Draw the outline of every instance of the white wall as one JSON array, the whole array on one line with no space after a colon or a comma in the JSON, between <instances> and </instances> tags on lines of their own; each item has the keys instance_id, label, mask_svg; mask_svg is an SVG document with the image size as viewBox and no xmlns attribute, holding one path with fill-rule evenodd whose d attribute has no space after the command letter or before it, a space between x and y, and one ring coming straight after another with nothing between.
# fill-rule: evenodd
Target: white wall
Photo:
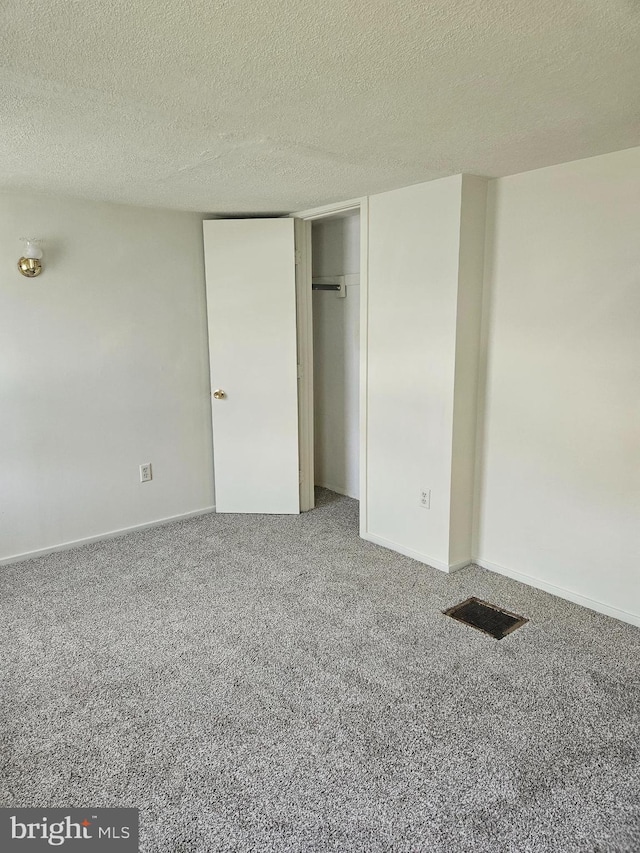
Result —
<instances>
[{"instance_id":1,"label":"white wall","mask_svg":"<svg viewBox=\"0 0 640 853\"><path fill-rule=\"evenodd\" d=\"M331 292L313 292L313 303L315 484L355 498L359 497L359 317L360 285L348 285L344 299ZM318 220L312 223L312 263L314 276L352 275L359 273L360 257L360 215Z\"/></svg>"},{"instance_id":2,"label":"white wall","mask_svg":"<svg viewBox=\"0 0 640 853\"><path fill-rule=\"evenodd\" d=\"M475 436L475 365L479 336L482 273L483 181L458 176L373 196L369 199L369 248L367 404L367 441L368 529L365 537L445 570L471 560L471 501ZM420 507L420 491L431 490L431 509ZM452 469L454 442L458 451L464 450L456 469ZM459 419L467 419L454 433L454 405ZM463 203L472 205L472 215L463 214ZM468 493L458 496L455 490L466 488ZM471 403L463 402L463 395L471 395ZM470 226L473 233L461 235Z\"/></svg>"},{"instance_id":3,"label":"white wall","mask_svg":"<svg viewBox=\"0 0 640 853\"><path fill-rule=\"evenodd\" d=\"M339 215L335 217L319 219L312 222L312 268L314 276L326 276L356 274L360 272L360 214L356 211L345 215Z\"/></svg>"},{"instance_id":4,"label":"white wall","mask_svg":"<svg viewBox=\"0 0 640 853\"><path fill-rule=\"evenodd\" d=\"M213 487L201 217L190 214L151 210L18 193L0 195L0 339L2 346L0 377L0 560L212 506ZM44 272L32 281L19 275L16 265L23 246L20 236L36 236L45 242ZM138 465L152 462L153 482L139 484Z\"/></svg>"},{"instance_id":5,"label":"white wall","mask_svg":"<svg viewBox=\"0 0 640 853\"><path fill-rule=\"evenodd\" d=\"M490 194L491 228L487 243L485 341L486 359L486 404L479 437L479 521L476 550L481 563L577 600L640 622L640 150L637 148L493 181Z\"/></svg>"}]
</instances>

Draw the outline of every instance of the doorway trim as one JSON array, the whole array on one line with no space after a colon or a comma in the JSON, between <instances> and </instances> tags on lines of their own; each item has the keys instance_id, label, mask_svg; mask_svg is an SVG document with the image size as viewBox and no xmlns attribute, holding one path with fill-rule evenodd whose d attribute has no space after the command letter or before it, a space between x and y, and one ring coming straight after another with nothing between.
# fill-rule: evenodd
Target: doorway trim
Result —
<instances>
[{"instance_id":1,"label":"doorway trim","mask_svg":"<svg viewBox=\"0 0 640 853\"><path fill-rule=\"evenodd\" d=\"M296 287L297 291L297 332L298 338L300 502L301 512L314 508L313 360L312 273L311 223L315 220L328 218L347 211L358 210L360 214L360 318L359 371L360 388L359 397L359 467L360 535L364 536L367 531L367 426L368 410L367 406L368 260L368 196L289 214L302 222L296 231L297 263Z\"/></svg>"}]
</instances>

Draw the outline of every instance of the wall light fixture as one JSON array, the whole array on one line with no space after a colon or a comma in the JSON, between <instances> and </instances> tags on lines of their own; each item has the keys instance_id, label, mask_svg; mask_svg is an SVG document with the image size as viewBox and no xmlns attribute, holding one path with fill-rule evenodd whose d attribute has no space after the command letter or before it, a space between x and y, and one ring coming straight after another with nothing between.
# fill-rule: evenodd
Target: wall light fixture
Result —
<instances>
[{"instance_id":1,"label":"wall light fixture","mask_svg":"<svg viewBox=\"0 0 640 853\"><path fill-rule=\"evenodd\" d=\"M23 238L26 243L26 249L24 255L18 260L18 268L21 274L27 277L34 277L39 275L42 270L41 260L43 256L43 252L39 244L35 240L27 238Z\"/></svg>"}]
</instances>

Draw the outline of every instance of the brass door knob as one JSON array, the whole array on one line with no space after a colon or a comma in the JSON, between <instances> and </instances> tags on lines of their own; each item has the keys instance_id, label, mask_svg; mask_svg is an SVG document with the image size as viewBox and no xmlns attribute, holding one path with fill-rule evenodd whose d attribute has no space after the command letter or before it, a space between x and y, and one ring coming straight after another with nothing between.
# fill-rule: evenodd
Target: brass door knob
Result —
<instances>
[{"instance_id":1,"label":"brass door knob","mask_svg":"<svg viewBox=\"0 0 640 853\"><path fill-rule=\"evenodd\" d=\"M220 400L226 398L226 394L223 390L219 389L218 389L214 391L212 396L216 399Z\"/></svg>"}]
</instances>

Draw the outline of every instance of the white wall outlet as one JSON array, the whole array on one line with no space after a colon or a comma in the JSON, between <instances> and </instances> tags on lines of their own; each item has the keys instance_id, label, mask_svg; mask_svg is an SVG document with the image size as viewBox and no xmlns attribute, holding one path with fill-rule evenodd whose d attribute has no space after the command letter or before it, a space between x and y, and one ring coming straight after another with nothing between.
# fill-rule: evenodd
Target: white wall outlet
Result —
<instances>
[{"instance_id":1,"label":"white wall outlet","mask_svg":"<svg viewBox=\"0 0 640 853\"><path fill-rule=\"evenodd\" d=\"M431 489L423 489L420 493L420 499L419 503L421 507L426 509L430 509Z\"/></svg>"},{"instance_id":2,"label":"white wall outlet","mask_svg":"<svg viewBox=\"0 0 640 853\"><path fill-rule=\"evenodd\" d=\"M139 466L140 476L140 483L152 481L152 468L151 463L144 463Z\"/></svg>"}]
</instances>

